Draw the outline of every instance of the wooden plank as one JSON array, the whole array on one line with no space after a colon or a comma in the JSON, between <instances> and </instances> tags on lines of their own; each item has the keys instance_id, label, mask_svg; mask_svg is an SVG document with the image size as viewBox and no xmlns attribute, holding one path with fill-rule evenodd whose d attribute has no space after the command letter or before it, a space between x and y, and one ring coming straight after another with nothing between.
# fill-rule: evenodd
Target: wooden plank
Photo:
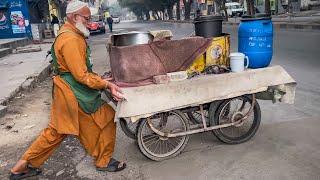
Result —
<instances>
[{"instance_id":1,"label":"wooden plank","mask_svg":"<svg viewBox=\"0 0 320 180\"><path fill-rule=\"evenodd\" d=\"M295 83L294 79L280 66L275 66L259 69L252 69L239 73L232 73L202 76L186 80L185 81L171 82L167 84L160 84L137 87L126 88L122 89L126 99L126 101L121 102L120 101L116 118L123 117L140 117L149 116L154 113L166 111L174 109L197 105L217 100L230 98L242 95L265 91L270 86ZM290 95L294 94L294 90Z\"/></svg>"}]
</instances>

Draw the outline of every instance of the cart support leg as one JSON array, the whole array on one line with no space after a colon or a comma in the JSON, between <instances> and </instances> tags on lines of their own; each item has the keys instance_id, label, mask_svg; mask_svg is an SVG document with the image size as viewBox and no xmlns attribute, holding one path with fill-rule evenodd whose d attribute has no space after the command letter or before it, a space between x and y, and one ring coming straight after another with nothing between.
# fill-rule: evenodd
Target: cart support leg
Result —
<instances>
[{"instance_id":1,"label":"cart support leg","mask_svg":"<svg viewBox=\"0 0 320 180\"><path fill-rule=\"evenodd\" d=\"M200 109L202 122L203 124L203 128L206 132L207 128L206 119L205 120L204 114L203 105L200 105Z\"/></svg>"}]
</instances>

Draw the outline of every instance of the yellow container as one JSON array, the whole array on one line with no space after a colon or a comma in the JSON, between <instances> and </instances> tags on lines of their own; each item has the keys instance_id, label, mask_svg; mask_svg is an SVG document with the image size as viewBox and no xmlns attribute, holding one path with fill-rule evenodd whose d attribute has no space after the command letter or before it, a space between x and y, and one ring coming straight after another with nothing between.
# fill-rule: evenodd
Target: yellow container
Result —
<instances>
[{"instance_id":1,"label":"yellow container","mask_svg":"<svg viewBox=\"0 0 320 180\"><path fill-rule=\"evenodd\" d=\"M195 60L191 66L187 69L187 73L190 74L194 72L201 73L205 68L206 67L212 65L224 65L228 67L230 66L229 56L230 54L230 35L228 34L224 34L224 35L220 37L216 37L212 39L212 42L204 54L195 59Z\"/></svg>"},{"instance_id":2,"label":"yellow container","mask_svg":"<svg viewBox=\"0 0 320 180\"><path fill-rule=\"evenodd\" d=\"M206 66L215 65L224 65L228 67L230 66L229 60L230 50L230 35L228 34L223 35L225 36L217 37L213 38L211 45L208 48L206 52Z\"/></svg>"},{"instance_id":3,"label":"yellow container","mask_svg":"<svg viewBox=\"0 0 320 180\"><path fill-rule=\"evenodd\" d=\"M187 70L187 73L190 74L194 72L198 72L198 73L202 72L205 68L205 56L204 54L200 56L199 56Z\"/></svg>"}]
</instances>

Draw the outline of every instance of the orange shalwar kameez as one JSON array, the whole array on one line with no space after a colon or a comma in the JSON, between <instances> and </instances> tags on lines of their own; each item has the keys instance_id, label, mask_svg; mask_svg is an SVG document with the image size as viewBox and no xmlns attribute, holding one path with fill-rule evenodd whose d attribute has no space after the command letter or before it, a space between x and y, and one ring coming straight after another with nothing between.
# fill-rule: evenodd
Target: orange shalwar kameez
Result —
<instances>
[{"instance_id":1,"label":"orange shalwar kameez","mask_svg":"<svg viewBox=\"0 0 320 180\"><path fill-rule=\"evenodd\" d=\"M49 157L68 134L76 135L88 153L96 159L95 163L96 167L105 167L108 163L114 150L116 130L116 126L113 120L115 112L108 104L104 104L95 112L91 114L86 114L79 105L75 96L67 83L59 76L53 77L53 100L51 110L51 117L48 127L44 129L40 135L29 148L21 158L27 161L34 167L40 167ZM76 29L73 25L67 23L61 28L60 32L67 31L71 31L75 33L66 32L60 35L56 40L54 47L60 72L70 72L75 80L93 89L101 89L106 88L107 83L96 74L88 72L86 64L86 51L87 45L84 37L81 32Z\"/></svg>"}]
</instances>

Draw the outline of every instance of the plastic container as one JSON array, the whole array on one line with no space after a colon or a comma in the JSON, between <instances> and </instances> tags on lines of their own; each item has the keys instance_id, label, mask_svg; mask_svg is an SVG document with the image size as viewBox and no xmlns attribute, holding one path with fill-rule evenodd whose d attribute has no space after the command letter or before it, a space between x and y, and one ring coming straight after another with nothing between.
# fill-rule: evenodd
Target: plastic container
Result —
<instances>
[{"instance_id":1,"label":"plastic container","mask_svg":"<svg viewBox=\"0 0 320 180\"><path fill-rule=\"evenodd\" d=\"M197 36L201 36L206 38L217 37L221 36L222 34L222 23L223 19L222 16L219 16L210 15L206 16L201 16L197 17L194 21L195 29L195 35Z\"/></svg>"},{"instance_id":2,"label":"plastic container","mask_svg":"<svg viewBox=\"0 0 320 180\"><path fill-rule=\"evenodd\" d=\"M273 27L271 17L267 15L261 14L263 15L257 15L253 17L251 16L243 16L240 23L238 31L238 51L243 53L250 58L249 68L261 68L269 66L272 59L273 51Z\"/></svg>"}]
</instances>

